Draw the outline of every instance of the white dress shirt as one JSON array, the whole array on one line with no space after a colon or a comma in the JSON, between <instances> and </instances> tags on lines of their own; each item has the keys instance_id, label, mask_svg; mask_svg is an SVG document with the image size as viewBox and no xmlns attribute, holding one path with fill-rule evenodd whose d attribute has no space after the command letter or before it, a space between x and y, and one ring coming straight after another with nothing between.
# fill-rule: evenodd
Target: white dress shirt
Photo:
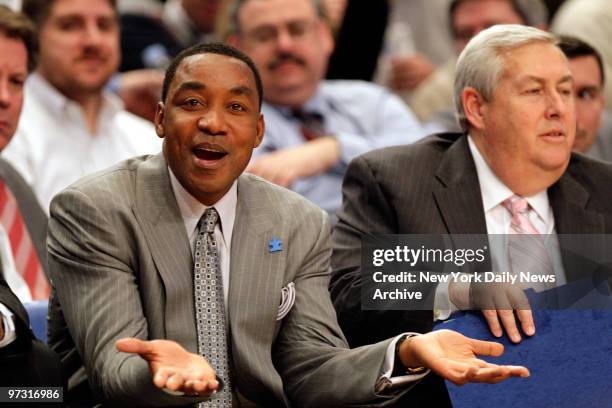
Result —
<instances>
[{"instance_id":1,"label":"white dress shirt","mask_svg":"<svg viewBox=\"0 0 612 408\"><path fill-rule=\"evenodd\" d=\"M85 175L108 167L120 161L136 155L159 153L162 141L156 135L152 124L125 111L119 98L109 93L104 93L97 125L97 132L93 135L88 129L81 106L63 95L38 74L34 73L26 80L23 110L17 131L11 142L1 153L19 172L32 188L44 209L48 214L50 202L54 195L73 182Z\"/></svg>"},{"instance_id":2,"label":"white dress shirt","mask_svg":"<svg viewBox=\"0 0 612 408\"><path fill-rule=\"evenodd\" d=\"M486 224L492 256L492 271L511 271L506 241L503 236L511 233L510 229L512 216L502 203L514 194L493 172L475 144L472 137L468 135L468 143L475 165L481 193ZM546 189L531 196L524 197L529 204L528 219L540 234L546 235L546 243L556 276L556 285L561 287L566 281L561 259L558 241L555 234L553 213ZM434 320L443 320L449 317L451 313L457 310L456 306L450 302L448 294L448 283L437 286L434 304Z\"/></svg>"},{"instance_id":3,"label":"white dress shirt","mask_svg":"<svg viewBox=\"0 0 612 408\"><path fill-rule=\"evenodd\" d=\"M231 243L232 234L236 215L237 199L237 181L235 181L228 192L213 206L218 212L220 222L215 226L214 235L218 245L218 252L222 277L226 322L228 326L229 307L228 303ZM186 230L193 256L198 231L197 226L200 219L208 207L200 202L183 187L170 168L168 168L172 187ZM416 374L395 377L391 377L394 368L395 356L395 346L402 334L395 338L388 347L382 369L382 373L377 385L385 382L388 388L396 388L410 383L419 380L429 373L429 370ZM403 333L409 336L420 335L417 333Z\"/></svg>"}]
</instances>

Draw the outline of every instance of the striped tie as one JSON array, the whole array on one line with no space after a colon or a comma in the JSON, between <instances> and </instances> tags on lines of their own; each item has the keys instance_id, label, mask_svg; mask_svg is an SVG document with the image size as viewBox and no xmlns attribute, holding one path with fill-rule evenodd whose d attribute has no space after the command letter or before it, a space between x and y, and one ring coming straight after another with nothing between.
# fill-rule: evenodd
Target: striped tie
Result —
<instances>
[{"instance_id":1,"label":"striped tie","mask_svg":"<svg viewBox=\"0 0 612 408\"><path fill-rule=\"evenodd\" d=\"M512 271L518 274L520 272L529 272L540 275L554 275L554 270L546 246L544 239L528 218L529 210L529 205L526 199L518 195L515 195L505 200L502 204L510 213L512 217L508 239L508 254ZM544 283L532 283L530 287L541 290L551 286Z\"/></svg>"},{"instance_id":2,"label":"striped tie","mask_svg":"<svg viewBox=\"0 0 612 408\"><path fill-rule=\"evenodd\" d=\"M50 288L48 282L37 255L33 244L18 207L18 204L14 196L4 182L0 181L0 223L8 234L15 265L18 273L23 277L29 288L33 300L45 300L49 298Z\"/></svg>"}]
</instances>

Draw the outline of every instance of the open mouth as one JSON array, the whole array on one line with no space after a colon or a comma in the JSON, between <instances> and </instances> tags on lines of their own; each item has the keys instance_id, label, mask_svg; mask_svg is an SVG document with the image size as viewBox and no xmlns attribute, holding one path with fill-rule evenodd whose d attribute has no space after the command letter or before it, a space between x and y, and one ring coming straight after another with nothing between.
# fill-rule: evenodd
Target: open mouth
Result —
<instances>
[{"instance_id":1,"label":"open mouth","mask_svg":"<svg viewBox=\"0 0 612 408\"><path fill-rule=\"evenodd\" d=\"M219 160L226 156L228 154L227 153L198 148L197 147L194 151L195 156L203 160Z\"/></svg>"}]
</instances>

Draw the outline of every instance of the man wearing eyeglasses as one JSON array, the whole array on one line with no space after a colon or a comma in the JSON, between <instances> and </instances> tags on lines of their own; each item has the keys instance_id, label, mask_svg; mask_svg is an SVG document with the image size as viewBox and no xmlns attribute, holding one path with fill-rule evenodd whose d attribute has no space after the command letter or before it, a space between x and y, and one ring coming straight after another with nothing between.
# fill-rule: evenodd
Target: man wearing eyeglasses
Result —
<instances>
[{"instance_id":1,"label":"man wearing eyeglasses","mask_svg":"<svg viewBox=\"0 0 612 408\"><path fill-rule=\"evenodd\" d=\"M398 98L380 87L360 81L323 81L334 43L332 35L319 2L315 0L233 0L229 6L226 37L229 42L248 54L260 70L263 82L265 103L262 110L266 119L266 130L262 145L254 153L254 158L247 170L273 182L290 188L311 200L333 215L341 203L341 183L347 164L353 157L376 148L414 142L425 133L416 118Z\"/></svg>"}]
</instances>

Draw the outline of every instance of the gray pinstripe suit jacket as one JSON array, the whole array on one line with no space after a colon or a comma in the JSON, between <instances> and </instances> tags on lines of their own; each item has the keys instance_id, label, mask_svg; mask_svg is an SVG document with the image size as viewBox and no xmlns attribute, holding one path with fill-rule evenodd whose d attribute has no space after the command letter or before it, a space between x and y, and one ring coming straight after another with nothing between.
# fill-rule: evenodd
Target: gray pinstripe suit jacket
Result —
<instances>
[{"instance_id":1,"label":"gray pinstripe suit jacket","mask_svg":"<svg viewBox=\"0 0 612 408\"><path fill-rule=\"evenodd\" d=\"M115 405L184 405L198 401L192 398L171 396L154 388L147 364L141 357L116 352L114 345L115 339L131 336L147 339L165 338L177 341L190 351L196 352L192 274L193 263L186 233L170 184L167 167L162 155L131 159L103 172L82 179L58 195L52 202L48 245L50 269L63 314L52 313L51 329L57 342L67 344L70 335L84 364L90 383L103 399ZM388 342L347 351L346 341L338 326L328 292L330 246L328 220L322 210L295 194L250 175L242 175L238 182L238 206L232 241L229 298L229 315L235 384L242 395L261 406L299 406L314 407L393 402L393 398L375 396L374 385L379 376ZM290 313L280 322L275 321L283 287L293 280L296 288L296 301ZM267 244L274 235L282 241L283 251L270 253ZM70 332L62 331L64 317ZM75 351L64 347L63 356Z\"/></svg>"}]
</instances>

